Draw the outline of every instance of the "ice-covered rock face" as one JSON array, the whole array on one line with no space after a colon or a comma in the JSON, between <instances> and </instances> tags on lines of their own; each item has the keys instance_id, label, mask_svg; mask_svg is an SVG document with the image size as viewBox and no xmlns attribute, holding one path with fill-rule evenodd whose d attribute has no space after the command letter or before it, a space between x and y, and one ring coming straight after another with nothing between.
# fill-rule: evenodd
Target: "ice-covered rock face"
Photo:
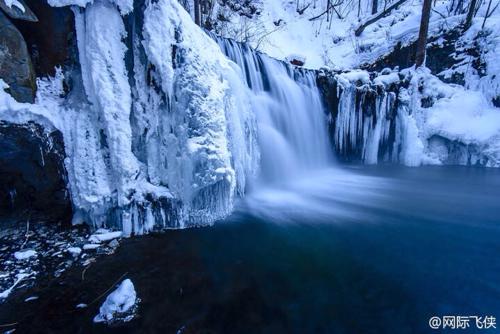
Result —
<instances>
[{"instance_id":1,"label":"ice-covered rock face","mask_svg":"<svg viewBox=\"0 0 500 334\"><path fill-rule=\"evenodd\" d=\"M148 178L155 184L168 186L185 204L184 213L188 215L186 223L203 224L230 213L236 191L244 192L246 180L255 173L258 154L254 143L255 127L246 88L234 66L223 55L216 44L197 27L177 2L161 0L155 3L149 3L144 13L143 42L135 46L145 54L147 63L135 56L137 99L134 105L134 117L137 123L136 131L137 141L136 150L147 165Z\"/></svg>"},{"instance_id":2,"label":"ice-covered rock face","mask_svg":"<svg viewBox=\"0 0 500 334\"><path fill-rule=\"evenodd\" d=\"M81 73L73 73L74 88L69 96L63 97L63 74L59 69L55 78L40 80L36 104L16 103L4 90L9 87L0 81L0 118L19 124L35 119L49 131L56 129L62 133L67 157L65 161L74 213L73 221L90 223L97 227L110 226L122 229L125 235L144 233L156 228L183 227L210 223L231 213L236 193L244 193L248 178L252 178L258 166L258 150L255 143L255 124L248 97L248 90L237 67L224 57L217 45L194 24L189 16L176 1L145 1L136 3L137 11L132 12L134 2L121 0L66 1L50 0L50 4L56 6L73 5Z\"/></svg>"},{"instance_id":3,"label":"ice-covered rock face","mask_svg":"<svg viewBox=\"0 0 500 334\"><path fill-rule=\"evenodd\" d=\"M409 69L398 72L380 74L371 81L367 72L361 73L355 71L331 76L321 76L320 80L325 99L331 112L331 131L338 155L347 160L357 160L369 164L384 162L400 163L409 166L418 166L424 164L473 165L495 167L500 166L500 112L478 91L467 91L461 86L445 84L426 69L416 70Z\"/></svg>"},{"instance_id":4,"label":"ice-covered rock face","mask_svg":"<svg viewBox=\"0 0 500 334\"><path fill-rule=\"evenodd\" d=\"M95 1L81 10L75 10L79 52L85 93L90 104L86 122L93 128L85 135L95 147L89 146L87 154L93 159L71 164L74 168L74 185L81 185L76 192L82 220L93 220L96 225L111 224L120 226L126 234L142 233L157 227L183 227L210 223L230 213L236 192L244 192L247 177L251 177L256 167L256 148L252 145L254 125L246 90L239 73L221 53L216 44L198 28L180 5L174 1L144 2L142 11L134 12L127 31L118 8L111 1ZM126 68L125 55L131 58L131 68ZM125 46L125 37L132 42ZM84 134L76 134L77 140Z\"/></svg>"}]
</instances>

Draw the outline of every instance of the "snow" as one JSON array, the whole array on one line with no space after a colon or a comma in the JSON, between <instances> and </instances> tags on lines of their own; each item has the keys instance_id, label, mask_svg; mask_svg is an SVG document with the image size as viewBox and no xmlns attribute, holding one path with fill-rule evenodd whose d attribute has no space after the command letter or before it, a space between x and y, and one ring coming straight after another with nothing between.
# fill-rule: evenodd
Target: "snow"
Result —
<instances>
[{"instance_id":1,"label":"snow","mask_svg":"<svg viewBox=\"0 0 500 334\"><path fill-rule=\"evenodd\" d=\"M114 239L122 237L122 232L120 231L116 231L114 232L106 232L96 233L90 236L88 240L92 243L100 243L105 241L109 241Z\"/></svg>"},{"instance_id":2,"label":"snow","mask_svg":"<svg viewBox=\"0 0 500 334\"><path fill-rule=\"evenodd\" d=\"M349 83L354 83L358 82L363 83L369 83L370 81L370 77L368 72L363 70L353 70L348 72L347 72L337 75L337 79L340 83L345 85Z\"/></svg>"},{"instance_id":3,"label":"snow","mask_svg":"<svg viewBox=\"0 0 500 334\"><path fill-rule=\"evenodd\" d=\"M24 14L25 10L24 6L17 0L3 0L6 6L10 8L12 8L12 6L14 6L21 10Z\"/></svg>"},{"instance_id":4,"label":"snow","mask_svg":"<svg viewBox=\"0 0 500 334\"><path fill-rule=\"evenodd\" d=\"M434 106L427 110L427 132L441 135L452 140L458 140L466 144L473 143L480 143L485 144L492 140L496 137L500 137L500 109L490 106L484 95L478 92L458 88L451 96L439 99Z\"/></svg>"},{"instance_id":5,"label":"snow","mask_svg":"<svg viewBox=\"0 0 500 334\"><path fill-rule=\"evenodd\" d=\"M93 243L91 244L87 244L83 245L83 250L94 250L100 247L102 245L97 243Z\"/></svg>"},{"instance_id":6,"label":"snow","mask_svg":"<svg viewBox=\"0 0 500 334\"><path fill-rule=\"evenodd\" d=\"M420 23L422 0L408 1L386 17L367 27L359 37L354 37L354 31L361 22L365 22L371 15L371 0L343 2L339 7L341 18L334 14L327 20L325 15L318 19L311 21L311 19L323 13L328 0L302 1L276 0L265 0L255 2L262 5L258 8L261 14L250 19L243 15L232 15L229 23L218 29L217 33L222 36L249 43L255 48L275 58L285 60L291 54L298 54L307 59L306 68L317 69L326 67L337 70L350 70L366 62L370 62L388 53L400 42L403 46L416 40ZM436 1L434 5L430 20L429 35L439 34L442 27L449 28L456 26L464 19L462 15L452 15L444 19L437 12L445 13L449 1ZM312 3L301 15L297 9L305 7L308 3ZM215 12L221 7L216 7Z\"/></svg>"},{"instance_id":7,"label":"snow","mask_svg":"<svg viewBox=\"0 0 500 334\"><path fill-rule=\"evenodd\" d=\"M67 251L73 255L74 256L79 256L81 254L82 250L80 247L70 247L66 249L68 250Z\"/></svg>"},{"instance_id":8,"label":"snow","mask_svg":"<svg viewBox=\"0 0 500 334\"><path fill-rule=\"evenodd\" d=\"M20 273L16 275L16 279L12 286L2 292L0 292L0 300L5 299L9 296L12 291L21 281L30 276L32 274Z\"/></svg>"},{"instance_id":9,"label":"snow","mask_svg":"<svg viewBox=\"0 0 500 334\"><path fill-rule=\"evenodd\" d=\"M18 260L25 260L37 255L37 252L33 250L26 250L24 251L18 251L14 253L14 257Z\"/></svg>"},{"instance_id":10,"label":"snow","mask_svg":"<svg viewBox=\"0 0 500 334\"><path fill-rule=\"evenodd\" d=\"M94 3L94 1L97 3L105 0L48 0L49 5L56 7L70 6L73 5L86 8L85 7ZM129 14L133 9L133 0L108 0L119 8L122 15Z\"/></svg>"},{"instance_id":11,"label":"snow","mask_svg":"<svg viewBox=\"0 0 500 334\"><path fill-rule=\"evenodd\" d=\"M134 317L130 314L137 302L137 295L133 284L130 279L125 279L106 299L99 309L99 313L94 318L94 322L98 323L101 322L109 322L121 319L125 321L129 321ZM122 319L123 315L128 316Z\"/></svg>"},{"instance_id":12,"label":"snow","mask_svg":"<svg viewBox=\"0 0 500 334\"><path fill-rule=\"evenodd\" d=\"M317 138L320 134L304 127L317 128L318 119L309 112L309 108L322 109L311 75L296 76L304 83L298 84L290 79L290 68L261 56L272 77L273 92L250 92L245 82L246 73L223 55L216 43L197 27L177 1L147 1L144 11L144 25L125 26L124 16L133 10L133 0L48 0L51 6L74 6L76 30L83 85L78 82L69 98L64 98L64 74L57 68L55 77L39 79L35 104L18 103L4 91L8 86L0 79L0 119L18 124L34 121L42 125L46 131L60 130L64 137L69 190L74 208L73 222L122 230L93 234L83 249L96 249L99 243L128 235L146 233L157 228L184 227L211 223L226 216L232 211L237 195L243 195L259 170L260 151L257 145L258 137L271 138L281 149L260 143L268 155L280 155L273 162L275 167L292 156L294 150L309 152L311 132ZM381 74L371 81L369 72L352 69L387 53L400 41L404 46L416 38L420 15L421 0L411 1L366 29L359 38L353 36L353 29L359 24L355 9L341 13L345 18L309 21L324 8L325 0L319 0L302 14L297 13L296 3L286 0L262 1L261 15L251 21L244 17L233 17L222 35L231 37L244 36L251 45L278 59L299 58L306 61L305 67L343 69L336 77L345 90L340 98L339 121L335 136L340 147L358 144L356 134L360 134L363 159L368 163L377 163L381 147L388 135L387 106L395 97L386 92L377 97L376 118L365 125L355 105L354 85L382 89L396 83L411 70ZM498 15L488 19L486 36L481 41L487 74L481 77L472 70L466 73L466 88L444 84L430 73L416 73L410 87L401 91L395 124L397 155L393 159L412 166L430 162L443 163L443 158L429 142L434 135L476 147L492 166L500 164L499 113L491 102L500 92L499 63L500 23ZM430 28L431 34L436 34L443 26L454 27L464 17L452 16L444 20L433 11ZM481 29L483 6L471 28L463 38L464 45L471 45ZM304 125L302 134L293 130L280 132L273 122L288 126ZM362 0L361 19L367 19L369 2ZM432 108L422 108L419 100L424 97L433 100ZM241 27L256 29L257 38L241 33ZM249 71L251 83L262 81L260 73ZM459 70L468 71L470 59L466 58ZM439 0L434 9L439 12L447 4ZM134 72L125 64L125 54L130 57ZM295 140L290 143L283 133L291 133ZM423 80L422 92L418 91L419 80Z\"/></svg>"},{"instance_id":13,"label":"snow","mask_svg":"<svg viewBox=\"0 0 500 334\"><path fill-rule=\"evenodd\" d=\"M386 87L390 86L391 84L395 84L399 83L400 79L398 73L395 72L387 74L377 76L374 80L374 84L378 85L382 85Z\"/></svg>"},{"instance_id":14,"label":"snow","mask_svg":"<svg viewBox=\"0 0 500 334\"><path fill-rule=\"evenodd\" d=\"M160 96L152 98L144 97L145 111L149 117L140 119L146 129L151 127L150 123L157 124L157 131L149 135L146 147L150 178L159 183L168 183L171 191L183 201L187 215L186 220L195 224L204 224L223 217L231 212L237 189L245 189L245 182L253 167L251 159L244 159L246 153L238 151L230 143L231 138L252 141L251 132L243 133L251 128L250 107L246 88L234 66L223 55L215 42L196 26L184 9L175 1L161 0L146 6L143 33L145 39L143 44L146 55L155 68L153 76L161 88ZM160 105L151 105L150 101L161 100L162 96L176 101L168 112ZM244 142L237 147L243 149L252 147ZM179 59L172 58L173 54L179 55ZM167 165L161 164L165 160L169 161ZM152 95L152 91L143 94Z\"/></svg>"}]
</instances>

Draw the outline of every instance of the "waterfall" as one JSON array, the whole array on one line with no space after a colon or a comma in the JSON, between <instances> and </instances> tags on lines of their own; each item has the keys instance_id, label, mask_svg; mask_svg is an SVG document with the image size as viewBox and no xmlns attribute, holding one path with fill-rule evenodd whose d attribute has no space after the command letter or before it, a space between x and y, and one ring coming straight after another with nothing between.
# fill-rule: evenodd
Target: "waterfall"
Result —
<instances>
[{"instance_id":1,"label":"waterfall","mask_svg":"<svg viewBox=\"0 0 500 334\"><path fill-rule=\"evenodd\" d=\"M298 175L308 173L312 170L327 166L331 159L331 152L327 128L327 118L316 82L316 73L312 71L302 70L252 50L247 45L212 35L225 55L239 66L251 91L251 97L252 109L257 120L258 135L261 154L261 167L260 180L267 183L286 183Z\"/></svg>"}]
</instances>

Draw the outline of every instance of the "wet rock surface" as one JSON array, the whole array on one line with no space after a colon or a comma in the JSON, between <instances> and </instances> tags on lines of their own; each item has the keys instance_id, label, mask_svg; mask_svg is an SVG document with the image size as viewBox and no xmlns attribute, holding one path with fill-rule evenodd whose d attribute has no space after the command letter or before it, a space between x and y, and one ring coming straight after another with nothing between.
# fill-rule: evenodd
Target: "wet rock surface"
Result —
<instances>
[{"instance_id":1,"label":"wet rock surface","mask_svg":"<svg viewBox=\"0 0 500 334\"><path fill-rule=\"evenodd\" d=\"M31 60L25 40L20 32L0 10L0 78L4 80L9 86L8 91L18 102L34 102L36 87L36 81L34 69Z\"/></svg>"},{"instance_id":2,"label":"wet rock surface","mask_svg":"<svg viewBox=\"0 0 500 334\"><path fill-rule=\"evenodd\" d=\"M452 67L460 61L453 57L456 50L456 43L460 35L460 30L454 29L446 32L439 36L430 38L427 46L426 65L433 73L437 74ZM377 60L370 64L365 64L362 68L371 71L380 71L386 68L391 68L398 67L402 69L413 66L415 63L416 41L407 45L398 44L392 52ZM455 76L450 78L442 78L446 82L450 82L459 84L463 84L463 77Z\"/></svg>"},{"instance_id":3,"label":"wet rock surface","mask_svg":"<svg viewBox=\"0 0 500 334\"><path fill-rule=\"evenodd\" d=\"M0 217L19 216L26 217L26 211L34 218L39 215L49 218L53 221L70 221L72 212L70 198L67 189L67 179L64 164L65 153L61 133L57 131L47 133L41 126L34 123L19 125L6 122L0 122Z\"/></svg>"},{"instance_id":4,"label":"wet rock surface","mask_svg":"<svg viewBox=\"0 0 500 334\"><path fill-rule=\"evenodd\" d=\"M62 67L66 69L70 69L78 62L75 27L73 13L69 7L52 7L48 5L47 0L27 0L26 2L38 17L38 22L20 21L16 21L15 24L24 37L36 72L37 76L54 76L56 66Z\"/></svg>"}]
</instances>

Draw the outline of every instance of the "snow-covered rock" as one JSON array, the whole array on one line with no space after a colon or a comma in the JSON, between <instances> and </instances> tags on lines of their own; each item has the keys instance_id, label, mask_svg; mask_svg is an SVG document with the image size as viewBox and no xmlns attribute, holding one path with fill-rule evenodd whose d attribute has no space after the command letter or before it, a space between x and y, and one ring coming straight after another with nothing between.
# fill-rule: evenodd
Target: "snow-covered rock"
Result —
<instances>
[{"instance_id":1,"label":"snow-covered rock","mask_svg":"<svg viewBox=\"0 0 500 334\"><path fill-rule=\"evenodd\" d=\"M35 256L37 256L37 252L34 250L26 250L22 251L18 251L14 253L14 257L18 260L25 260Z\"/></svg>"},{"instance_id":2,"label":"snow-covered rock","mask_svg":"<svg viewBox=\"0 0 500 334\"><path fill-rule=\"evenodd\" d=\"M99 243L105 241L109 241L114 239L119 238L122 236L122 232L121 231L117 231L115 232L100 233L98 234L96 233L89 237L89 241L93 243Z\"/></svg>"},{"instance_id":3,"label":"snow-covered rock","mask_svg":"<svg viewBox=\"0 0 500 334\"><path fill-rule=\"evenodd\" d=\"M128 321L132 320L137 303L137 295L133 284L130 279L125 279L106 299L99 309L99 313L94 318L94 322L98 323L103 322L124 321Z\"/></svg>"},{"instance_id":4,"label":"snow-covered rock","mask_svg":"<svg viewBox=\"0 0 500 334\"><path fill-rule=\"evenodd\" d=\"M67 251L74 256L76 256L76 257L80 255L82 251L83 250L79 247L71 247L67 248Z\"/></svg>"}]
</instances>

